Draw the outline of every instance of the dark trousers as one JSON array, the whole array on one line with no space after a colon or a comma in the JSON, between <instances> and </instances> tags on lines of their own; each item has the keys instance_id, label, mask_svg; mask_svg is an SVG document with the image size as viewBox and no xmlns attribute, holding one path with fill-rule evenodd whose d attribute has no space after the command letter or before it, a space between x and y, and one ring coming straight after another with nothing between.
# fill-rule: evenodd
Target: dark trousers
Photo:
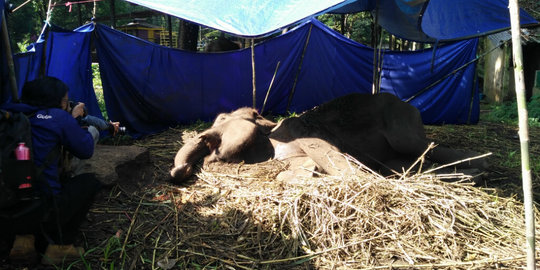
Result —
<instances>
[{"instance_id":1,"label":"dark trousers","mask_svg":"<svg viewBox=\"0 0 540 270\"><path fill-rule=\"evenodd\" d=\"M11 217L5 217L0 219L0 228L4 232L14 234L34 234L38 238L44 238L55 244L72 244L77 234L79 226L84 219L87 213L95 195L101 187L101 183L96 178L94 174L81 174L70 179L63 183L61 192L56 196L47 198L43 198L39 201L30 202L26 205L21 206L16 209Z\"/></svg>"}]
</instances>

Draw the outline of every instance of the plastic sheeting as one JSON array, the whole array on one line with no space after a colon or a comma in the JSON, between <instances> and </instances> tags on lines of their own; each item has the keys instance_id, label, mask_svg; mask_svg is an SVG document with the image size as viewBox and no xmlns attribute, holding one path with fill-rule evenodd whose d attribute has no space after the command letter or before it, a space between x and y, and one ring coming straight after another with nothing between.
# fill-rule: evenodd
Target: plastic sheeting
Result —
<instances>
[{"instance_id":1,"label":"plastic sheeting","mask_svg":"<svg viewBox=\"0 0 540 270\"><path fill-rule=\"evenodd\" d=\"M214 1L188 0L126 0L126 1L140 5L168 14L208 27L216 29L236 35L243 36L261 36L273 33L275 31L305 19L315 14L320 14L333 7L338 7L346 1L344 0L237 0L224 2Z\"/></svg>"},{"instance_id":2,"label":"plastic sheeting","mask_svg":"<svg viewBox=\"0 0 540 270\"><path fill-rule=\"evenodd\" d=\"M460 40L486 35L493 32L502 31L510 28L510 20L507 0L455 0L451 1L445 0L350 0L348 4L336 9L331 9L329 13L354 13L362 11L370 11L378 16L378 23L389 32L399 37L410 40L425 42ZM534 18L521 9L520 14L520 21L522 25L538 23Z\"/></svg>"},{"instance_id":3,"label":"plastic sheeting","mask_svg":"<svg viewBox=\"0 0 540 270\"><path fill-rule=\"evenodd\" d=\"M475 37L510 28L510 16L508 6L508 0L493 0L489 1L479 0L430 0L425 11L421 21L421 28L427 35L440 40L451 40ZM533 24L538 23L534 18L520 8L520 20L521 24Z\"/></svg>"},{"instance_id":4,"label":"plastic sheeting","mask_svg":"<svg viewBox=\"0 0 540 270\"><path fill-rule=\"evenodd\" d=\"M20 97L22 88L25 82L33 80L40 76L43 71L45 75L56 77L64 82L69 88L69 97L71 101L84 102L89 114L99 117L103 119L95 94L92 81L92 75L90 49L91 32L94 26L91 23L84 28L73 31L67 31L54 27L48 36L46 43L42 42L33 44L28 52L14 55L15 70L17 77L17 85ZM11 100L11 95L3 100L6 101ZM44 67L42 64L45 58ZM47 48L46 52L43 47Z\"/></svg>"},{"instance_id":5,"label":"plastic sheeting","mask_svg":"<svg viewBox=\"0 0 540 270\"><path fill-rule=\"evenodd\" d=\"M134 3L202 25L240 36L259 36L269 34L283 28L308 19L324 12L337 13L354 13L362 11L370 11L377 15L379 24L389 32L399 37L415 41L428 42L456 40L480 36L510 28L508 5L508 0L351 0L279 0L244 0L230 1L223 5L217 5L216 1L184 0L167 1L161 0L126 0ZM539 23L532 17L522 10L520 14L521 24Z\"/></svg>"},{"instance_id":6,"label":"plastic sheeting","mask_svg":"<svg viewBox=\"0 0 540 270\"><path fill-rule=\"evenodd\" d=\"M96 42L108 115L116 121L123 122L134 135L151 134L178 124L189 124L199 120L211 120L219 113L233 110L243 106L252 106L251 49L219 53L196 53L159 46L98 24ZM278 37L265 41L255 47L256 93L256 108L261 109L276 67L280 63L263 112L285 113L290 100L289 111L300 112L340 96L353 92L370 93L373 73L373 50L344 37L317 21L312 21ZM414 98L411 103L418 107L426 124L455 123L475 123L478 119L478 95L474 82L475 65L470 65L451 76L444 77L475 58L477 43L476 38L443 46L437 49L434 61L432 50L417 52L398 52L384 51L381 92L390 92L405 100L441 79L439 83Z\"/></svg>"}]
</instances>

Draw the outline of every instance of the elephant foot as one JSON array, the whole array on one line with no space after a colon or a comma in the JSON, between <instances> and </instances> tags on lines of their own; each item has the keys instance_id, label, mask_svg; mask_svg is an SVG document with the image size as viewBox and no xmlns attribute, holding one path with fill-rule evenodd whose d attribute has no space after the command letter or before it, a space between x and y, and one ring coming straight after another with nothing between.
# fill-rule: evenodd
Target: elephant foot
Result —
<instances>
[{"instance_id":1,"label":"elephant foot","mask_svg":"<svg viewBox=\"0 0 540 270\"><path fill-rule=\"evenodd\" d=\"M188 163L184 163L184 164L175 167L171 170L170 174L172 178L172 182L176 183L180 183L181 182L193 174L193 167L189 164Z\"/></svg>"},{"instance_id":2,"label":"elephant foot","mask_svg":"<svg viewBox=\"0 0 540 270\"><path fill-rule=\"evenodd\" d=\"M302 179L316 177L320 175L325 173L323 169L314 162L311 158L307 157L295 157L287 160L290 169L279 173L276 178L278 181L291 184L302 182L298 179L304 178Z\"/></svg>"}]
</instances>

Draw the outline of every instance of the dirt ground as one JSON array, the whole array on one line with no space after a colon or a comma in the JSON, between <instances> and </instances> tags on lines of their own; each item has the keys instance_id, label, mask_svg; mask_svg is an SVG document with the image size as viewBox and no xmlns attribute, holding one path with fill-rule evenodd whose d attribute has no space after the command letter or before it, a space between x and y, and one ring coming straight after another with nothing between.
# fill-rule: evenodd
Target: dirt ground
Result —
<instances>
[{"instance_id":1,"label":"dirt ground","mask_svg":"<svg viewBox=\"0 0 540 270\"><path fill-rule=\"evenodd\" d=\"M175 186L168 183L168 175L174 156L182 141L193 136L205 126L191 130L176 128L137 141L115 140L108 141L107 145L134 145L148 149L149 157L135 162L128 162L116 168L118 179L110 183L98 196L88 215L87 219L81 227L81 233L78 244L86 248L87 254L84 260L78 262L70 269L98 269L102 268L117 269L147 269L157 261L163 270L167 268L156 249L151 249L160 237L169 236L178 224L168 224L171 215L177 215L180 223L184 219L194 231L198 225L202 229L216 221L210 217L191 217L188 208L197 206L187 204L181 210L169 211L160 202L171 200L169 191L184 191L196 185L211 185L194 176L182 186ZM488 122L481 122L477 125L457 125L425 126L428 137L439 144L455 148L472 150L482 153L493 153L488 158L490 167L479 186L495 189L501 196L522 199L520 156L520 142L517 131L517 127ZM258 174L270 179L282 169L278 163L268 162L257 166L242 166L230 167L223 173L241 175L245 172L257 170ZM540 164L536 164L540 150L540 128L529 128L531 168L540 168ZM9 241L5 240L0 243L0 269L22 269L28 266L12 266L7 260L9 249ZM183 239L188 243L205 247L205 242L213 236L210 228L206 234L198 231L198 235L186 236L192 240ZM540 201L539 170L532 172L535 201ZM205 263L211 266L218 259L214 258L205 262L193 259L186 268L194 268L205 269ZM212 203L214 194L199 194L192 192L190 196L202 196L204 202ZM135 220L145 218L148 222L134 226ZM130 260L119 251L130 249ZM48 269L42 266L31 266L26 269ZM55 269L67 269L70 265L62 265ZM150 212L143 206L154 206ZM182 203L191 199L182 197ZM137 235L138 232L147 232L143 235ZM159 236L155 235L159 226ZM222 269L217 266L209 269Z\"/></svg>"}]
</instances>

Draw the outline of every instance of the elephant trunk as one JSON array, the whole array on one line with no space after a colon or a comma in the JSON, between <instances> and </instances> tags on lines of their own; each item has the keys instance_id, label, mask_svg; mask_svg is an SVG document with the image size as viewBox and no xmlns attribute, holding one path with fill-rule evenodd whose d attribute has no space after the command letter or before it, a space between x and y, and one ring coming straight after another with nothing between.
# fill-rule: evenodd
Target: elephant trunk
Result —
<instances>
[{"instance_id":1,"label":"elephant trunk","mask_svg":"<svg viewBox=\"0 0 540 270\"><path fill-rule=\"evenodd\" d=\"M179 149L175 157L174 162L174 168L170 172L171 177L173 182L178 183L184 180L193 174L193 165L202 159L206 156L210 154L210 151L207 144L201 135L199 135L186 143Z\"/></svg>"}]
</instances>

